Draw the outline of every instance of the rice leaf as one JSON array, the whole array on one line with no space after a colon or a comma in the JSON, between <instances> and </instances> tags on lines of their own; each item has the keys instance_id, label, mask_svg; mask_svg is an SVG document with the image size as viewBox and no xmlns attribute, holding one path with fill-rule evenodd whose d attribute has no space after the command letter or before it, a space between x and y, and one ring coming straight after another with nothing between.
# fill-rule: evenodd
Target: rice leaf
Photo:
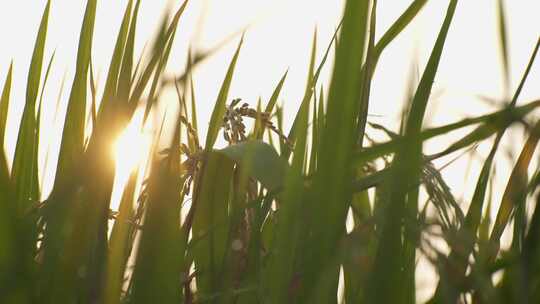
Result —
<instances>
[{"instance_id":1,"label":"rice leaf","mask_svg":"<svg viewBox=\"0 0 540 304\"><path fill-rule=\"evenodd\" d=\"M538 245L540 241L540 205L537 197L534 211L530 221L530 226L526 237L523 244L523 248L518 266L520 271L518 274L522 274L516 282L520 288L516 290L523 293L517 295L516 299L525 301L530 300L531 302L540 300L540 293L538 292L540 285L535 275L540 266L540 260L538 257Z\"/></svg>"},{"instance_id":2,"label":"rice leaf","mask_svg":"<svg viewBox=\"0 0 540 304\"><path fill-rule=\"evenodd\" d=\"M411 188L411 182L415 183L419 180L422 166L422 149L421 128L430 94L445 42L458 1L450 1L445 19L415 94L413 98L405 129L405 142L400 146L393 162L393 172L390 181L387 203L382 224L380 238L370 281L367 288L367 303L415 303L415 280L414 276L415 262L415 247L413 235L407 231L412 227L406 226L406 235L411 236L402 243L402 225L403 219L407 222L414 221L417 213L418 187ZM393 286L401 286L400 291L392 293L384 292Z\"/></svg>"},{"instance_id":3,"label":"rice leaf","mask_svg":"<svg viewBox=\"0 0 540 304\"><path fill-rule=\"evenodd\" d=\"M80 36L75 76L68 102L68 106L63 130L55 183L56 189L73 178L72 172L80 159L84 149L84 138L87 86L88 72L92 47L92 40L96 11L97 1L88 1L82 26ZM71 220L68 216L72 213L67 210L72 208L65 196L56 200L50 200L47 205L56 205L45 213L44 220L48 222L45 237L42 246L44 253L42 267L41 287L43 291L41 295L42 301L58 302L62 299L71 299L74 295L73 291L66 290L65 280L70 281L69 277L66 272L61 275L55 274L55 270L63 266L63 258L70 249L64 247L65 243L65 229L70 226L65 222ZM75 276L75 269L71 275Z\"/></svg>"},{"instance_id":4,"label":"rice leaf","mask_svg":"<svg viewBox=\"0 0 540 304\"><path fill-rule=\"evenodd\" d=\"M47 31L50 6L50 1L48 1L42 17L29 71L28 76L26 96L26 101L19 131L13 164L12 174L12 178L15 184L18 204L19 215L22 215L38 198L38 189L37 158L38 144L35 140L35 134L38 127L38 123L36 119L36 103L40 82Z\"/></svg>"},{"instance_id":5,"label":"rice leaf","mask_svg":"<svg viewBox=\"0 0 540 304\"><path fill-rule=\"evenodd\" d=\"M223 117L225 113L226 108L226 102L228 98L228 95L234 73L235 68L243 41L243 36L239 43L235 53L229 65L225 78L221 87L215 103L213 111L210 119L209 126L206 138L205 150L208 151L212 148L217 138Z\"/></svg>"},{"instance_id":6,"label":"rice leaf","mask_svg":"<svg viewBox=\"0 0 540 304\"><path fill-rule=\"evenodd\" d=\"M531 161L534 152L540 139L540 123L537 123L531 131L530 135L522 150L509 178L505 191L502 198L490 237L490 242L494 244L495 248L499 248L500 238L510 218L510 215L516 206L517 202L522 201L519 198L523 196L527 188L527 170Z\"/></svg>"},{"instance_id":7,"label":"rice leaf","mask_svg":"<svg viewBox=\"0 0 540 304\"><path fill-rule=\"evenodd\" d=\"M362 147L368 115L369 103L374 64L374 53L376 29L377 7L377 0L372 1L369 23L369 34L366 58L361 77L362 92L359 115L357 145ZM344 298L346 303L353 303L363 298L364 291L361 289L365 284L367 267L361 263L358 263L358 252L363 251L351 243L344 254L346 257L342 265L343 269L345 294ZM351 210L353 210L355 227L349 238L358 241L364 241L367 239L360 229L363 222L366 221L371 214L371 209L369 197L367 191L363 191L360 193L355 193L351 200ZM361 167L356 172L356 177L362 177L364 173ZM372 250L374 246L366 246ZM369 251L367 248L363 250Z\"/></svg>"},{"instance_id":8,"label":"rice leaf","mask_svg":"<svg viewBox=\"0 0 540 304\"><path fill-rule=\"evenodd\" d=\"M359 112L359 118L357 136L357 145L362 147L364 139L366 125L368 116L369 102L373 72L373 66L376 29L377 7L377 0L372 1L369 23L369 34L366 58L361 77L362 93ZM365 284L367 267L358 262L357 256L358 248L351 244L352 248L348 248L344 254L346 257L343 263L343 268L345 295L344 298L346 303L352 303L363 297L364 292L362 288ZM350 238L354 236L359 235L358 240L365 240L364 234L359 230L363 222L367 220L371 213L370 201L367 191L363 191L353 195L351 202L351 210L353 210L355 228ZM362 177L364 173L361 167L354 173L358 177ZM373 249L373 245L369 248Z\"/></svg>"},{"instance_id":9,"label":"rice leaf","mask_svg":"<svg viewBox=\"0 0 540 304\"><path fill-rule=\"evenodd\" d=\"M491 176L490 173L493 162L501 140L507 128L506 127L499 130L493 143L489 154L484 163L477 181L476 186L463 227L458 231L456 240L460 244L456 244L455 248L460 250L452 250L448 257L448 261L441 270L441 278L431 303L437 303L443 300L450 302L457 300L460 290L455 288L460 284L461 277L465 275L468 263L468 258L471 253L476 242L476 231L481 227L482 213L488 182ZM476 140L482 137L481 133L488 130L489 126L480 126L468 135L448 148L445 152L453 151L460 146L471 143ZM510 103L510 108L514 107L537 54L539 44L537 43L520 83ZM493 129L484 135L490 135L494 133ZM487 201L491 204L491 200ZM452 276L448 275L452 272Z\"/></svg>"},{"instance_id":10,"label":"rice leaf","mask_svg":"<svg viewBox=\"0 0 540 304\"><path fill-rule=\"evenodd\" d=\"M299 120L300 119L299 115L307 108L309 112L309 106L313 96L314 92L314 88L317 80L315 78L315 63L317 52L317 29L315 29L312 42L311 55L308 68L308 75L304 95L300 105L300 108L297 115L294 120L288 137L289 141L294 144ZM283 154L283 158L288 158L290 151L287 146L284 146L286 149Z\"/></svg>"},{"instance_id":11,"label":"rice leaf","mask_svg":"<svg viewBox=\"0 0 540 304\"><path fill-rule=\"evenodd\" d=\"M122 62L119 77L117 93L116 94L121 102L127 103L129 100L129 96L132 86L133 64L134 51L136 31L137 29L137 21L139 13L140 1L141 0L137 0L132 15L128 34L123 56L122 57Z\"/></svg>"},{"instance_id":12,"label":"rice leaf","mask_svg":"<svg viewBox=\"0 0 540 304\"><path fill-rule=\"evenodd\" d=\"M362 72L362 77L361 81L362 87L361 105L359 117L358 130L358 144L361 148L363 144L365 129L367 121L372 78L373 77L375 56L374 52L375 48L376 22L376 17L377 1L373 0L370 16L369 35L366 58Z\"/></svg>"},{"instance_id":13,"label":"rice leaf","mask_svg":"<svg viewBox=\"0 0 540 304\"><path fill-rule=\"evenodd\" d=\"M247 175L253 177L259 181L264 187L270 191L274 191L282 188L284 174L287 164L282 160L274 149L269 145L261 141L249 141L233 145L232 145L220 150L216 150L217 153L222 153L230 159L243 167L247 169ZM248 157L248 155L256 155L256 157Z\"/></svg>"},{"instance_id":14,"label":"rice leaf","mask_svg":"<svg viewBox=\"0 0 540 304\"><path fill-rule=\"evenodd\" d=\"M190 82L191 102L191 117L190 115L191 120L191 124L197 135L198 137L198 122L197 118L195 90L192 77L190 77Z\"/></svg>"},{"instance_id":15,"label":"rice leaf","mask_svg":"<svg viewBox=\"0 0 540 304\"><path fill-rule=\"evenodd\" d=\"M135 213L133 209L133 204L135 196L135 188L138 175L136 170L130 176L128 182L123 191L116 220L112 228L109 240L109 256L107 262L107 269L104 290L104 303L109 304L116 304L120 303L122 287L124 283L124 277L127 264L131 249L129 243L133 241L130 237L135 223L134 218Z\"/></svg>"},{"instance_id":16,"label":"rice leaf","mask_svg":"<svg viewBox=\"0 0 540 304\"><path fill-rule=\"evenodd\" d=\"M504 4L504 0L497 0L497 9L498 27L500 47L502 55L503 67L502 65L503 71L503 80L504 86L506 93L509 89L510 85L510 67L508 50L507 35L506 14Z\"/></svg>"},{"instance_id":17,"label":"rice leaf","mask_svg":"<svg viewBox=\"0 0 540 304\"><path fill-rule=\"evenodd\" d=\"M194 214L192 228L192 232L197 241L193 248L195 265L197 272L197 285L201 294L208 296L220 289L222 283L221 279L225 256L230 222L228 210L231 196L231 186L234 162L222 153L210 152L206 154L205 162L195 190L192 210Z\"/></svg>"},{"instance_id":18,"label":"rice leaf","mask_svg":"<svg viewBox=\"0 0 540 304\"><path fill-rule=\"evenodd\" d=\"M316 171L317 157L317 148L319 144L319 130L320 126L318 124L318 117L317 119L319 101L317 96L317 92L314 92L313 97L313 105L311 109L311 148L309 152L309 162L308 171L310 175Z\"/></svg>"},{"instance_id":19,"label":"rice leaf","mask_svg":"<svg viewBox=\"0 0 540 304\"><path fill-rule=\"evenodd\" d=\"M150 61L143 70L139 79L134 86L129 102L130 106L129 110L130 116L134 113L141 100L141 97L154 71L164 57L166 53L170 51L173 41L172 41L177 29L180 19L184 12L189 0L185 0L181 6L177 10L168 26L165 21L159 32L158 37L153 48L153 52ZM143 122L146 122L147 116L150 110L145 110L145 116ZM167 46L169 43L171 46Z\"/></svg>"},{"instance_id":20,"label":"rice leaf","mask_svg":"<svg viewBox=\"0 0 540 304\"><path fill-rule=\"evenodd\" d=\"M97 108L96 101L97 97L96 95L97 83L95 79L94 74L92 60L90 60L89 67L89 71L90 77L89 82L90 80L91 102L91 106L90 113L93 129L97 124Z\"/></svg>"},{"instance_id":21,"label":"rice leaf","mask_svg":"<svg viewBox=\"0 0 540 304\"><path fill-rule=\"evenodd\" d=\"M11 63L5 80L0 99L0 175L4 176L3 180L9 179L9 171L7 163L7 159L5 153L4 147L5 141L6 127L8 112L10 101L10 97L12 84L13 72L13 63Z\"/></svg>"},{"instance_id":22,"label":"rice leaf","mask_svg":"<svg viewBox=\"0 0 540 304\"><path fill-rule=\"evenodd\" d=\"M267 266L263 269L262 285L263 283L262 297L266 303L278 303L293 302L302 303L298 300L303 291L298 288L299 275L296 271L295 263L301 255L302 241L307 232L302 224L306 216L302 214L306 192L304 186L303 172L306 153L309 108L304 106L298 116L298 131L291 165L285 173L284 182L285 187L280 198L280 206L275 221L268 220L262 233L267 245L271 244Z\"/></svg>"},{"instance_id":23,"label":"rice leaf","mask_svg":"<svg viewBox=\"0 0 540 304\"><path fill-rule=\"evenodd\" d=\"M57 172L70 172L76 163L80 158L84 149L84 137L86 110L87 87L88 73L92 49L92 43L96 14L97 0L89 0L87 4L86 10L80 34L75 75L72 86L67 108L60 147L59 158L57 168ZM57 174L58 177L55 182L57 185L62 182L66 182L61 180L64 176L68 178L68 174Z\"/></svg>"},{"instance_id":24,"label":"rice leaf","mask_svg":"<svg viewBox=\"0 0 540 304\"><path fill-rule=\"evenodd\" d=\"M275 88L266 106L265 111L267 113L272 113L276 103L278 99L282 89L288 73L288 69L282 77Z\"/></svg>"},{"instance_id":25,"label":"rice leaf","mask_svg":"<svg viewBox=\"0 0 540 304\"><path fill-rule=\"evenodd\" d=\"M317 172L314 177L312 190L309 196L311 201L309 226L310 232L305 250L310 253L305 257L305 269L302 279L303 290L302 299L314 303L328 303L334 301L337 290L337 275L339 271L339 264L335 257L338 243L343 236L345 219L352 195L350 184L346 182L352 179L354 173L350 166L357 137L356 133L362 92L361 86L359 86L366 42L369 1L347 1L345 6L343 23L337 48L335 62L329 94L325 124L321 131L321 140L318 149L318 155Z\"/></svg>"},{"instance_id":26,"label":"rice leaf","mask_svg":"<svg viewBox=\"0 0 540 304\"><path fill-rule=\"evenodd\" d=\"M523 179L526 180L528 164L538 142L538 128L540 128L540 124L538 124L531 130L531 134L521 153L517 163L513 170L502 200L493 229L491 233L490 241L498 244L500 238L508 220L509 214L512 208L510 201L516 199L517 195L515 191L519 191L523 192L524 190L520 188L516 189L519 185L519 183L523 183ZM537 41L524 73L511 101L511 106L515 105L529 75L532 66L540 48L540 37ZM515 185L517 182L518 186Z\"/></svg>"},{"instance_id":27,"label":"rice leaf","mask_svg":"<svg viewBox=\"0 0 540 304\"><path fill-rule=\"evenodd\" d=\"M161 76L164 71L169 58L173 43L176 32L176 28L175 27L168 41L165 46L165 49L157 65L153 80L150 89L144 115L145 121L149 114L151 109L157 98L156 93Z\"/></svg>"},{"instance_id":28,"label":"rice leaf","mask_svg":"<svg viewBox=\"0 0 540 304\"><path fill-rule=\"evenodd\" d=\"M313 94L321 72L328 58L332 45L337 44L337 37L340 29L343 23L343 20L335 31L333 36L320 62L310 81L308 77L308 82L307 87L309 87L308 91L307 88L305 93L300 106L300 109L306 108L309 108L309 103L311 100ZM293 121L293 123L288 135L288 141L293 145L295 141L295 134L298 122L300 118L298 114ZM284 159L288 159L291 152L290 147L282 144L281 146L282 156ZM313 44L313 48L315 48L316 44L316 37L315 35ZM315 49L312 50L312 57L315 56ZM307 73L311 75L311 71ZM303 111L299 110L298 113Z\"/></svg>"},{"instance_id":29,"label":"rice leaf","mask_svg":"<svg viewBox=\"0 0 540 304\"><path fill-rule=\"evenodd\" d=\"M146 212L140 243L138 249L136 265L134 269L130 294L129 303L136 304L148 303L154 301L162 303L177 303L181 301L181 292L179 284L180 274L182 270L184 250L181 239L182 235L179 228L180 220L181 197L178 193L183 181L180 177L178 154L165 159L155 165L154 170L149 179L148 188L148 200L145 204Z\"/></svg>"},{"instance_id":30,"label":"rice leaf","mask_svg":"<svg viewBox=\"0 0 540 304\"><path fill-rule=\"evenodd\" d=\"M429 0L414 0L404 12L400 16L390 27L383 35L376 44L374 48L373 63L373 67L375 67L381 55L384 50L411 22L418 14L424 6Z\"/></svg>"},{"instance_id":31,"label":"rice leaf","mask_svg":"<svg viewBox=\"0 0 540 304\"><path fill-rule=\"evenodd\" d=\"M117 90L119 79L120 70L122 66L122 58L124 54L132 13L133 4L133 0L129 0L125 10L118 34L110 63L102 99L98 111L98 122L101 116L111 108L115 102L114 98Z\"/></svg>"},{"instance_id":32,"label":"rice leaf","mask_svg":"<svg viewBox=\"0 0 540 304\"><path fill-rule=\"evenodd\" d=\"M22 288L15 285L20 282L27 291L32 290L35 278L34 255L36 251L36 243L38 232L35 213L28 214L39 198L39 187L37 162L38 154L38 144L36 137L39 126L39 122L36 117L36 105L37 97L40 86L43 61L47 32L50 7L50 1L48 1L43 13L37 36L28 75L26 94L26 100L19 129L11 175L11 179L14 184L13 198L11 202L14 206L17 222L16 230L18 242L17 246L18 254L16 263L17 267L17 277L14 288ZM29 293L22 298L30 299L33 294Z\"/></svg>"},{"instance_id":33,"label":"rice leaf","mask_svg":"<svg viewBox=\"0 0 540 304\"><path fill-rule=\"evenodd\" d=\"M468 146L474 142L484 139L490 136L498 131L506 128L511 124L520 120L533 110L540 106L540 100L534 100L522 106L516 107L508 107L502 110L493 113L480 116L473 118L466 118L460 121L443 126L426 129L420 133L420 138L424 141L435 137L444 134L469 126L482 123L487 126L481 126L483 132L473 131L474 136L466 136L466 140L460 141L460 144L455 146L451 145L452 149L445 150L445 152L433 155L433 159ZM384 155L394 153L398 148L400 144L404 142L404 137L400 137L378 144L374 146L365 148L355 153L353 159L356 164L363 164L373 160Z\"/></svg>"},{"instance_id":34,"label":"rice leaf","mask_svg":"<svg viewBox=\"0 0 540 304\"><path fill-rule=\"evenodd\" d=\"M0 101L0 165L0 286L2 286L4 291L0 296L0 302L12 303L9 299L18 293L24 293L29 291L25 283L24 278L16 277L20 270L17 265L18 250L16 224L17 215L15 207L13 203L13 186L10 180L10 175L4 149L7 116L9 107L13 72L13 63L11 63L4 84ZM21 304L26 299L28 303L29 294L25 299L21 299Z\"/></svg>"}]
</instances>

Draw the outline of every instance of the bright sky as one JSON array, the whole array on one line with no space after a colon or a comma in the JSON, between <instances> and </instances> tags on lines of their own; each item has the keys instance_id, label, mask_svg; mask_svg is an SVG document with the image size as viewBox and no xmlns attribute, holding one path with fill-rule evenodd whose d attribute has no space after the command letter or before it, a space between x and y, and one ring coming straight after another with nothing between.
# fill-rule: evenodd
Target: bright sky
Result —
<instances>
[{"instance_id":1,"label":"bright sky","mask_svg":"<svg viewBox=\"0 0 540 304\"><path fill-rule=\"evenodd\" d=\"M168 67L169 73L179 73L183 71L187 47L191 44L200 49L209 48L231 34L240 31L249 24L230 95L255 105L259 96L267 100L279 78L289 67L289 75L282 94L288 126L296 111L304 90L311 40L316 25L319 33L319 60L329 41L342 13L343 0L278 0L274 1L252 0L192 0L181 20L174 51ZM500 99L503 93L501 63L496 22L496 0L460 1L450 32L434 88L437 99L429 107L427 124L438 125L454 121L465 116L477 115L491 109L477 96L485 96ZM448 1L434 0L428 3L418 18L383 54L375 76L370 107L371 119L395 130L412 68L421 72L441 24ZM6 146L10 156L13 152L17 134L16 128L23 108L26 76L37 29L46 0L0 1L0 36L3 42L0 52L0 81L3 83L10 61L14 60L14 80ZM85 0L52 0L46 55L48 59L56 49L56 57L45 93L43 124L51 126L62 77L66 76L66 90L71 85L74 69L78 37L85 5ZM517 85L540 31L540 22L537 15L540 10L540 0L506 0L512 88ZM202 66L194 75L198 103L199 119L203 134L220 85L238 39L236 38ZM118 28L127 0L99 1L96 24L93 59L95 69L103 81L109 61ZM142 0L138 29L137 56L158 27L168 2L177 8L181 1ZM409 4L411 0L380 0L379 4L377 33L379 37ZM463 172L468 163L465 157L444 172L458 199L465 192L466 197L470 197L470 189L463 187ZM45 162L45 150L50 149L52 155L58 145L61 123L55 127L42 129L40 164L42 169ZM520 100L525 101L540 97L540 64L536 63ZM523 134L513 131L507 139L521 142L512 149L520 149ZM65 91L58 118L62 123L68 91ZM432 151L439 150L443 141L427 144L426 149ZM509 162L503 162L497 169L503 173ZM479 151L484 153L487 146L481 144ZM49 170L55 167L51 160L47 166ZM327 81L328 67L322 82ZM479 162L473 162L473 173Z\"/></svg>"}]
</instances>

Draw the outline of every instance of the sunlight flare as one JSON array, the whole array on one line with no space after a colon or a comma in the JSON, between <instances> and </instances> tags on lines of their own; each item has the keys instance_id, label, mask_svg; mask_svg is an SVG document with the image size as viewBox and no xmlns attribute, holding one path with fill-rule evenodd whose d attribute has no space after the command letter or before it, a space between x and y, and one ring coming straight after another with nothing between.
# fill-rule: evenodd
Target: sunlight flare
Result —
<instances>
[{"instance_id":1,"label":"sunlight flare","mask_svg":"<svg viewBox=\"0 0 540 304\"><path fill-rule=\"evenodd\" d=\"M137 111L134 115L131 121L118 138L112 145L112 153L116 166L116 170L115 181L111 201L111 209L116 210L120 201L122 193L121 192L128 180L131 173L140 169L142 164L148 159L151 143L151 136L143 129L143 111Z\"/></svg>"}]
</instances>

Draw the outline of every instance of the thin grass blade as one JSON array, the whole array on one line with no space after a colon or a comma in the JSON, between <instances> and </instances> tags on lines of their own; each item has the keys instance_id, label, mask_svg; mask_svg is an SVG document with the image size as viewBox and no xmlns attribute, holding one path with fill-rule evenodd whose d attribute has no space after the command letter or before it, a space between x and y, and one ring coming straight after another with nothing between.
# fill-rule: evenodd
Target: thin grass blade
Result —
<instances>
[{"instance_id":1,"label":"thin grass blade","mask_svg":"<svg viewBox=\"0 0 540 304\"><path fill-rule=\"evenodd\" d=\"M415 303L415 279L414 274L416 261L415 256L416 245L413 240L407 239L402 243L403 219L407 222L414 221L417 214L418 186L413 187L406 181L417 183L420 177L422 164L422 145L421 132L423 120L438 66L440 61L445 43L458 1L454 0L449 4L446 16L415 94L413 98L405 129L406 140L398 150L393 163L393 175L390 179L389 192L381 228L380 240L375 259L371 278L367 288L367 303ZM401 286L399 292L389 293L385 291L397 286ZM405 233L412 238L412 233ZM411 227L405 227L407 232Z\"/></svg>"},{"instance_id":2,"label":"thin grass blade","mask_svg":"<svg viewBox=\"0 0 540 304\"><path fill-rule=\"evenodd\" d=\"M241 47L243 43L243 36L239 43L235 53L230 63L224 80L220 90L210 119L209 126L206 138L205 150L209 152L212 148L217 138L219 131L221 127L221 122L225 113L226 102L228 98L228 95L235 69L236 64L238 59Z\"/></svg>"}]
</instances>

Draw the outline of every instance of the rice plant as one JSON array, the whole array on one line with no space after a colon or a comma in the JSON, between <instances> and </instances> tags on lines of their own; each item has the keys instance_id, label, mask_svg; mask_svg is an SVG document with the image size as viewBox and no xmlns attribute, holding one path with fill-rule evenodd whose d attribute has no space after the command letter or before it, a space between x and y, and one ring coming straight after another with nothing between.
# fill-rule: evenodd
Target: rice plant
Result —
<instances>
[{"instance_id":1,"label":"rice plant","mask_svg":"<svg viewBox=\"0 0 540 304\"><path fill-rule=\"evenodd\" d=\"M439 33L403 116L399 134L368 120L372 79L382 53L418 15L428 0L415 0L377 41L377 0L348 0L334 37L325 37L329 43L321 61L317 63L315 35L304 96L290 130L283 129L283 110L277 103L288 74L276 75L276 87L270 99L249 105L229 94L237 62L242 60L243 36L227 67L211 116L202 119L209 124L207 134L200 134L192 72L212 53L189 53L187 68L173 77L164 73L184 11L191 9L188 0L163 21L143 58L133 58L140 0L128 0L102 90L97 90L92 59L97 0L88 0L80 34L74 79L71 84L52 193L42 199L37 158L42 141L40 127L43 91L53 61L44 55L51 2L45 5L28 72L24 110L18 129L7 129L6 122L11 100L12 77L14 66L7 67L0 102L0 143L4 143L6 132L18 132L14 161L9 165L5 151L0 148L0 304L120 303L416 303L418 259L426 259L438 273L430 303L540 303L540 213L538 192L540 173L527 176L540 138L540 123L532 121L530 113L540 107L540 100L521 101L520 96L540 46L540 38L532 43L530 60L512 97L497 111L435 127L425 127L426 110L459 0L450 0ZM124 185L118 210L110 210L116 164L110 156L111 144L141 110L142 124L148 121L166 88L177 92L178 109L155 130L150 156L139 170L134 170ZM466 153L481 141L490 141L491 149L478 173L473 196L457 201L434 161L451 154ZM501 201L494 203L490 183L505 132L516 125L523 125L529 134L511 172ZM436 154L425 155L424 142L461 130L469 132ZM500 0L499 29L505 77L509 69L504 9ZM330 85L325 89L319 78L324 65L333 67ZM372 141L368 130L383 130L388 140ZM511 246L501 246L501 235L512 228ZM495 220L490 219L490 208L498 208ZM169 136L162 131L168 123L173 131ZM224 148L216 148L216 142L224 142Z\"/></svg>"}]
</instances>

